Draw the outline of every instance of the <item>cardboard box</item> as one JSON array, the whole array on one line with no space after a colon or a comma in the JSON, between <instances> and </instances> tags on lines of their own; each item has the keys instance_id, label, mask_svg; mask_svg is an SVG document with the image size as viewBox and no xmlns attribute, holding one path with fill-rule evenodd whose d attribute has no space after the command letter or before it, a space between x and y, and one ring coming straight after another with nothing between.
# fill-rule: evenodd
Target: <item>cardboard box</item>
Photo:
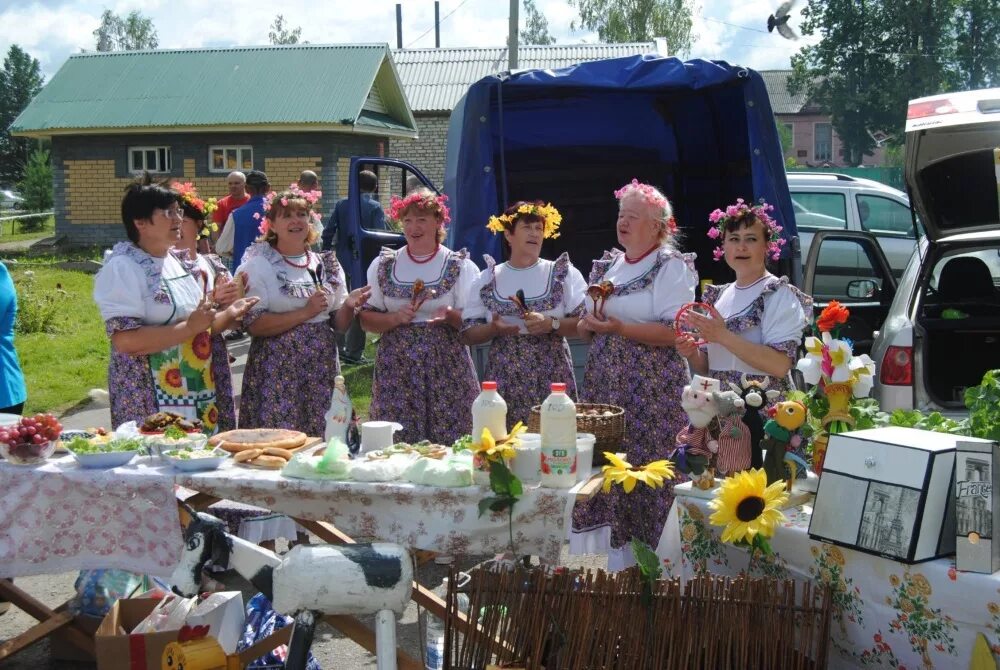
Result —
<instances>
[{"instance_id":1,"label":"cardboard box","mask_svg":"<svg viewBox=\"0 0 1000 670\"><path fill-rule=\"evenodd\" d=\"M995 525L1000 517L1000 496L994 495L1000 482L1000 443L969 438L957 445L956 458L955 489L956 513L956 566L958 570L991 574L1000 568L1000 542L995 542Z\"/></svg>"},{"instance_id":2,"label":"cardboard box","mask_svg":"<svg viewBox=\"0 0 1000 670\"><path fill-rule=\"evenodd\" d=\"M810 537L906 563L928 561L955 553L955 498L953 488L957 444L972 438L899 427L888 427L831 435L809 527Z\"/></svg>"},{"instance_id":3,"label":"cardboard box","mask_svg":"<svg viewBox=\"0 0 1000 670\"><path fill-rule=\"evenodd\" d=\"M95 642L98 670L160 670L163 650L169 643L177 640L178 631L172 631L139 635L130 635L131 631L152 612L159 600L147 598L136 598L118 600L98 627L95 637Z\"/></svg>"}]
</instances>

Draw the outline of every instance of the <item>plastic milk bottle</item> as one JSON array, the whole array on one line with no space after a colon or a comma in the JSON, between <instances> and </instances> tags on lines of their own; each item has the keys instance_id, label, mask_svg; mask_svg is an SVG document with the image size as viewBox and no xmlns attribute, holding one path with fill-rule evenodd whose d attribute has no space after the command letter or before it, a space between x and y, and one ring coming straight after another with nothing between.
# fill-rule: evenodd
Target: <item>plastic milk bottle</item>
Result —
<instances>
[{"instance_id":1,"label":"plastic milk bottle","mask_svg":"<svg viewBox=\"0 0 1000 670\"><path fill-rule=\"evenodd\" d=\"M506 423L507 411L507 404L497 391L497 381L483 381L481 387L481 392L475 400L472 406L472 437L474 442L479 442L482 435L483 427L488 428L493 438L499 440L507 436L508 432Z\"/></svg>"},{"instance_id":2,"label":"plastic milk bottle","mask_svg":"<svg viewBox=\"0 0 1000 670\"><path fill-rule=\"evenodd\" d=\"M566 383L551 383L551 393L542 404L540 418L541 448L541 483L543 487L554 488L570 488L576 484L577 454L577 428L575 403L566 393Z\"/></svg>"}]
</instances>

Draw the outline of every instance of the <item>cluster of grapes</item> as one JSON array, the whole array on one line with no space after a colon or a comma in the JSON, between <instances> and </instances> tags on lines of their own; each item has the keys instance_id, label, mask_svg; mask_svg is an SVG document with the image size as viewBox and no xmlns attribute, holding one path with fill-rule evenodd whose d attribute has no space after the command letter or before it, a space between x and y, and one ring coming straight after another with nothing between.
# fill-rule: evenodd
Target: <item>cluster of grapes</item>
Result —
<instances>
[{"instance_id":1,"label":"cluster of grapes","mask_svg":"<svg viewBox=\"0 0 1000 670\"><path fill-rule=\"evenodd\" d=\"M12 455L23 458L41 455L44 447L51 441L58 439L62 431L62 426L53 414L37 414L32 417L23 417L17 425L0 428L0 442L7 444Z\"/></svg>"}]
</instances>

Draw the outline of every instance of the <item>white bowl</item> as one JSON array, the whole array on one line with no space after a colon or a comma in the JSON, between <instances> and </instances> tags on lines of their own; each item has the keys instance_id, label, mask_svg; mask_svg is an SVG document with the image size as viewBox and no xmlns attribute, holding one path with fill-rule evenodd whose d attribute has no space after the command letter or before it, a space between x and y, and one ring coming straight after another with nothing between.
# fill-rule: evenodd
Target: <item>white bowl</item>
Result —
<instances>
[{"instance_id":1,"label":"white bowl","mask_svg":"<svg viewBox=\"0 0 1000 670\"><path fill-rule=\"evenodd\" d=\"M153 436L146 436L145 439L151 455L163 458L164 453L168 451L195 450L205 449L207 443L208 437L202 433L189 433L185 437L174 439L165 437L161 435Z\"/></svg>"},{"instance_id":2,"label":"white bowl","mask_svg":"<svg viewBox=\"0 0 1000 670\"><path fill-rule=\"evenodd\" d=\"M118 451L106 452L84 453L80 454L70 451L72 455L81 467L86 468L111 468L123 466L131 461L139 452L137 451Z\"/></svg>"},{"instance_id":3,"label":"white bowl","mask_svg":"<svg viewBox=\"0 0 1000 670\"><path fill-rule=\"evenodd\" d=\"M177 455L189 451L184 449L175 449L161 452L162 457L174 467L179 470L188 472L213 470L218 468L229 458L230 454L220 449L216 449L212 450L214 455L197 458L178 458Z\"/></svg>"}]
</instances>

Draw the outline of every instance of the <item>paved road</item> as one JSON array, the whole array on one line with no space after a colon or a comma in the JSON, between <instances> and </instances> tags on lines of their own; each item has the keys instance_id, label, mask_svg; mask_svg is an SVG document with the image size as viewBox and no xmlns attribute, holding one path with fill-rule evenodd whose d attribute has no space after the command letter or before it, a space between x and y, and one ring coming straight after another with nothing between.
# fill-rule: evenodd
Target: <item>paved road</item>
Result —
<instances>
[{"instance_id":1,"label":"paved road","mask_svg":"<svg viewBox=\"0 0 1000 670\"><path fill-rule=\"evenodd\" d=\"M326 624L320 624L314 642L313 651L324 670L349 670L375 668L376 664L373 656ZM97 667L92 663L80 663L51 659L50 643L44 640L2 664L3 670L91 670ZM73 586L76 576L74 572L18 579L17 584L50 607L54 607L73 596ZM417 607L412 601L396 627L399 646L413 657L420 659L423 638L420 633ZM84 429L95 426L111 426L109 408L92 406L61 418L64 427ZM19 610L12 608L6 615L0 616L0 640L8 639L26 630L34 620ZM239 392L249 344L249 339L230 344L230 351L238 359L232 365L234 389ZM429 588L436 588L447 575L447 567L428 564L420 568L416 580ZM575 567L606 568L606 556L569 557L564 547L561 563ZM241 578L231 571L223 580L230 588L243 590L245 602L253 595L253 589ZM465 570L491 557L476 556L467 558L458 566ZM363 619L370 628L373 624L373 617Z\"/></svg>"}]
</instances>

